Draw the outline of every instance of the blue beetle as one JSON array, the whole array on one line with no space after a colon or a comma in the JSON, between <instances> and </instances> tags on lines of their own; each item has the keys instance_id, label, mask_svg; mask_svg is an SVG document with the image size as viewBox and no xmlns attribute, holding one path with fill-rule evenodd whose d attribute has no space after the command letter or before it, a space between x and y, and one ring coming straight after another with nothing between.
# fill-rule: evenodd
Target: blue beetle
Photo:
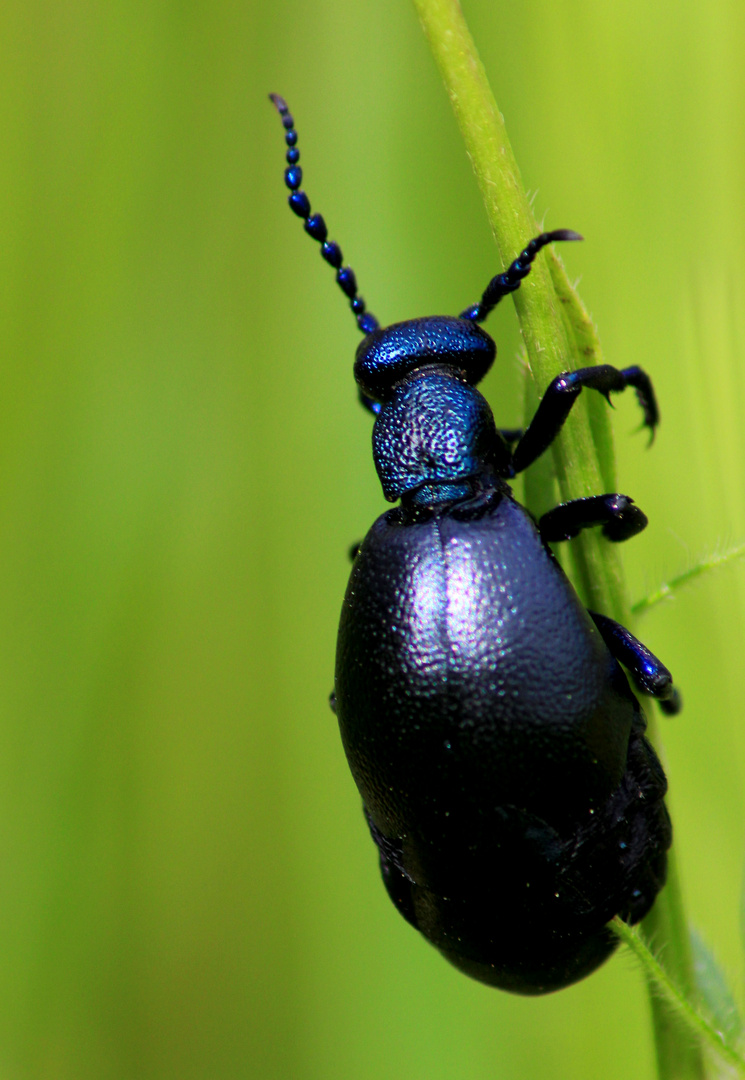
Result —
<instances>
[{"instance_id":1,"label":"blue beetle","mask_svg":"<svg viewBox=\"0 0 745 1080\"><path fill-rule=\"evenodd\" d=\"M655 697L669 714L681 707L669 670L624 628L605 616L585 610L549 546L597 525L611 541L623 541L644 529L648 520L630 498L617 492L570 501L535 519L513 497L508 483L553 442L583 387L609 394L633 386L652 436L659 419L652 383L642 369L599 365L556 375L525 431L500 431L476 385L493 363L497 346L479 325L502 297L518 288L538 252L548 243L582 239L570 229L541 233L485 290L480 301L459 315L418 318L381 328L357 292L356 278L300 187L302 180L294 121L281 96L270 95L285 127L289 203L332 267L363 333L353 367L362 403L374 415L373 456L386 499L399 504L379 518L353 554L353 567L341 614L332 702L390 898L398 909L457 968L489 985L528 995L562 989L593 971L611 954L616 940L605 924L616 915L633 924L647 914L665 880L671 825L664 801L667 783L659 761L645 734L645 716L621 666L626 667L639 692Z\"/></svg>"}]
</instances>

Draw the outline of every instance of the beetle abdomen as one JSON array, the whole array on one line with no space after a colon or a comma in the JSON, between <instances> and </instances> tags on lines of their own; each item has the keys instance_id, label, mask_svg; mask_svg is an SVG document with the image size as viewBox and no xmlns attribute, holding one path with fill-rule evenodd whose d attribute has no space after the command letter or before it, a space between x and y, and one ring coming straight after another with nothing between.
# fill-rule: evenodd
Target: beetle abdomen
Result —
<instances>
[{"instance_id":1,"label":"beetle abdomen","mask_svg":"<svg viewBox=\"0 0 745 1080\"><path fill-rule=\"evenodd\" d=\"M378 519L364 541L355 562L342 611L337 652L336 692L338 719L352 770L372 817L387 834L401 834L417 821L482 814L489 805L517 805L533 813L571 818L576 810L606 799L624 773L628 737L638 706L622 673L571 586L543 544L530 516L508 496L495 495L486 512L472 520L441 512L418 524L401 524L401 511L394 510Z\"/></svg>"},{"instance_id":2,"label":"beetle abdomen","mask_svg":"<svg viewBox=\"0 0 745 1080\"><path fill-rule=\"evenodd\" d=\"M617 913L633 924L647 914L666 878L666 853L673 835L664 802L666 782L655 752L636 726L629 743L628 768L621 783L607 803L563 840L544 822L512 807L502 808L502 824L485 844L472 849L472 873L464 878L456 870L446 892L440 894L417 883L403 868L403 847L383 838L368 816L371 832L379 847L381 871L388 893L401 914L462 971L490 985L521 994L540 994L560 989L593 972L613 950L618 942L605 925Z\"/></svg>"},{"instance_id":3,"label":"beetle abdomen","mask_svg":"<svg viewBox=\"0 0 745 1080\"><path fill-rule=\"evenodd\" d=\"M662 800L666 781L644 734L644 717L623 673L524 510L507 495L495 492L485 509L456 508L411 521L402 510L392 510L373 525L356 558L342 612L337 658L336 707L346 751L378 846L386 885L399 910L459 967L486 982L529 994L559 988L592 971L614 947L604 923L618 912L633 916L650 906L663 879L670 826Z\"/></svg>"}]
</instances>

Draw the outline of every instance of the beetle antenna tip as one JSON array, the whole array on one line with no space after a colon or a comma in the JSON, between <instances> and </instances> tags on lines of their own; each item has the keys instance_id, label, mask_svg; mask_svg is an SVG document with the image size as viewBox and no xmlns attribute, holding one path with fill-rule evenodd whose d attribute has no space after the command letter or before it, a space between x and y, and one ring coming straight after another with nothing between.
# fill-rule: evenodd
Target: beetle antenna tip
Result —
<instances>
[{"instance_id":1,"label":"beetle antenna tip","mask_svg":"<svg viewBox=\"0 0 745 1080\"><path fill-rule=\"evenodd\" d=\"M561 229L553 232L551 235L552 240L557 241L583 241L584 237L576 231L568 229Z\"/></svg>"}]
</instances>

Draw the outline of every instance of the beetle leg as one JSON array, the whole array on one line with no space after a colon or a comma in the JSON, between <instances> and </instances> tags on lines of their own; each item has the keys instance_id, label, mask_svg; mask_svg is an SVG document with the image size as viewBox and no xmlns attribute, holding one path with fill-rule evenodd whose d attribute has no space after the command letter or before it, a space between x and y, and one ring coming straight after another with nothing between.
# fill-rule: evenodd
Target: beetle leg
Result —
<instances>
[{"instance_id":1,"label":"beetle leg","mask_svg":"<svg viewBox=\"0 0 745 1080\"><path fill-rule=\"evenodd\" d=\"M650 428L650 445L654 438L656 426L659 422L659 412L654 391L651 380L644 370L637 366L633 366L620 371L625 380L626 385L634 388L638 402L643 412L643 426Z\"/></svg>"},{"instance_id":2,"label":"beetle leg","mask_svg":"<svg viewBox=\"0 0 745 1080\"><path fill-rule=\"evenodd\" d=\"M642 369L635 367L620 370L608 365L598 365L560 374L553 379L542 398L531 422L517 446L513 458L513 466L516 473L523 470L539 457L557 436L583 387L599 390L610 402L610 392L619 392L630 386L634 387L638 400L643 412L643 424L650 429L652 437L660 417L651 381Z\"/></svg>"},{"instance_id":3,"label":"beetle leg","mask_svg":"<svg viewBox=\"0 0 745 1080\"><path fill-rule=\"evenodd\" d=\"M525 429L519 428L517 429L499 429L499 433L504 440L510 445L517 443L522 437Z\"/></svg>"},{"instance_id":4,"label":"beetle leg","mask_svg":"<svg viewBox=\"0 0 745 1080\"><path fill-rule=\"evenodd\" d=\"M542 516L538 524L543 539L549 542L556 542L574 538L585 528L601 525L603 533L609 540L616 542L626 540L640 532L647 526L648 519L630 497L616 493L576 499L560 505Z\"/></svg>"},{"instance_id":5,"label":"beetle leg","mask_svg":"<svg viewBox=\"0 0 745 1080\"><path fill-rule=\"evenodd\" d=\"M672 715L680 711L682 704L680 694L674 685L671 673L654 654L626 629L617 622L605 616L588 611L610 652L631 674L634 681L640 691L657 699L663 712Z\"/></svg>"}]
</instances>

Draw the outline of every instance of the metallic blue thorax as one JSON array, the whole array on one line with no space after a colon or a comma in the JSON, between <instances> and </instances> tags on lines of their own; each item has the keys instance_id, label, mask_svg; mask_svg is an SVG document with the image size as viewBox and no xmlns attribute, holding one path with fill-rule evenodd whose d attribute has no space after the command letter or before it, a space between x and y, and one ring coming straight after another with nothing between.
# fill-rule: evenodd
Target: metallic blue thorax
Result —
<instances>
[{"instance_id":1,"label":"metallic blue thorax","mask_svg":"<svg viewBox=\"0 0 745 1080\"><path fill-rule=\"evenodd\" d=\"M494 470L496 449L501 444L488 403L474 387L493 362L497 347L487 333L470 320L441 316L411 320L369 333L357 349L355 375L362 392L381 404L373 432L373 455L385 496L390 501L425 488L431 501L432 486L439 487L448 498L465 491L464 483Z\"/></svg>"},{"instance_id":2,"label":"metallic blue thorax","mask_svg":"<svg viewBox=\"0 0 745 1080\"><path fill-rule=\"evenodd\" d=\"M373 428L373 456L386 499L392 501L424 485L462 482L491 471L495 445L498 438L491 410L480 392L466 382L462 374L452 367L430 366L415 371L395 387L390 398L382 407Z\"/></svg>"}]
</instances>

